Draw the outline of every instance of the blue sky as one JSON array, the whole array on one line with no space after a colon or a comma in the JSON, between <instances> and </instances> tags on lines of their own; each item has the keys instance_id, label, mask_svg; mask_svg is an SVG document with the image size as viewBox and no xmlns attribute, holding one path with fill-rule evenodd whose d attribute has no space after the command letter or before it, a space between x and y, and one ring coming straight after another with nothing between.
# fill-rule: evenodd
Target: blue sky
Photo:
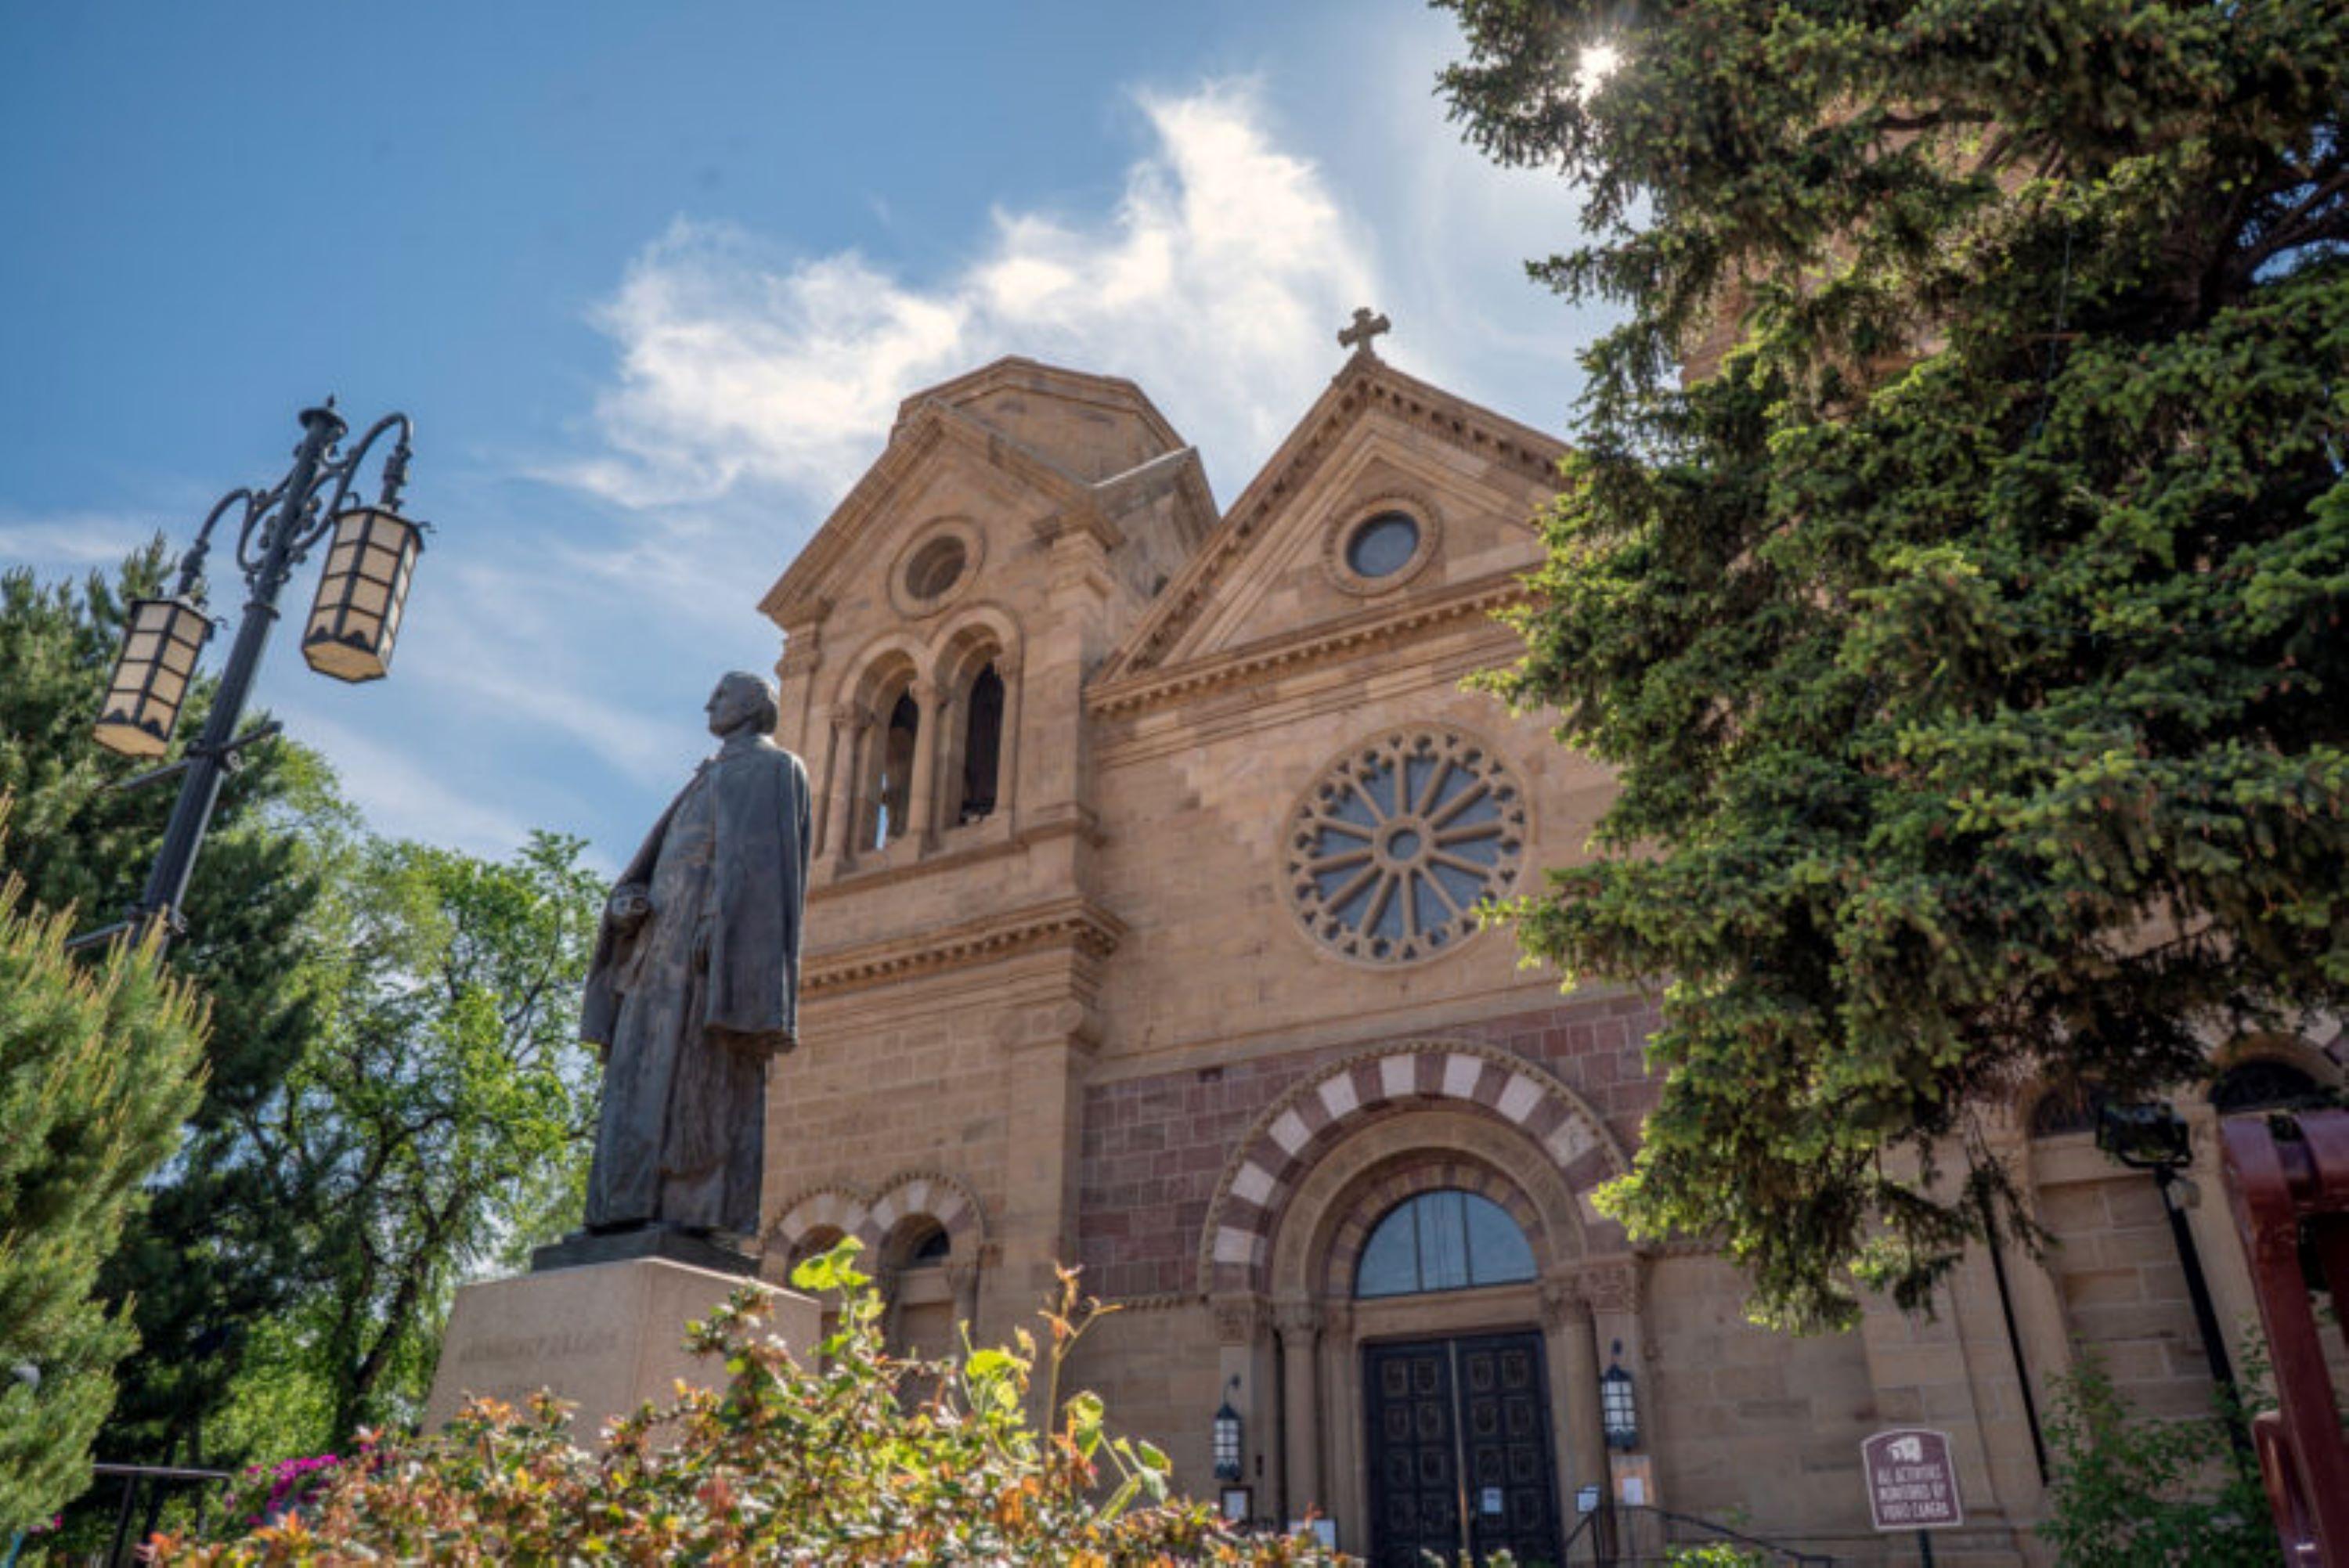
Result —
<instances>
[{"instance_id":1,"label":"blue sky","mask_svg":"<svg viewBox=\"0 0 2349 1568\"><path fill-rule=\"evenodd\" d=\"M221 490L282 473L300 406L333 391L357 424L396 406L420 426L409 510L435 522L391 680L351 688L310 675L282 635L264 673L261 699L331 758L379 830L498 853L537 825L581 834L615 864L707 746L698 710L717 672L771 666L780 645L754 603L881 446L898 397L1007 352L1135 377L1203 453L1219 501L1227 502L1340 363L1332 335L1358 303L1389 313L1393 362L1544 428L1564 431L1579 380L1574 354L1603 325L1526 282L1521 261L1572 242L1574 195L1554 175L1493 170L1458 141L1430 87L1455 44L1451 19L1404 3L824 6L774 4L414 4L379 7L0 2L0 561L62 573L111 561L159 527L181 544Z\"/></svg>"}]
</instances>

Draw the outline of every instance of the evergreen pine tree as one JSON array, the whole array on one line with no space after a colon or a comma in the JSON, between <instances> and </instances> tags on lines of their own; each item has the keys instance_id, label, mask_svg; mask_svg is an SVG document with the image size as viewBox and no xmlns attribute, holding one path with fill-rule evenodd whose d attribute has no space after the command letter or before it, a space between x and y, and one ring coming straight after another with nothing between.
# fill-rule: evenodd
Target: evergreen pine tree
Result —
<instances>
[{"instance_id":1,"label":"evergreen pine tree","mask_svg":"<svg viewBox=\"0 0 2349 1568\"><path fill-rule=\"evenodd\" d=\"M194 981L215 1004L204 1088L179 1157L128 1226L102 1276L106 1296L132 1304L139 1344L120 1370L121 1392L103 1445L109 1460L184 1462L197 1454L195 1439L234 1378L249 1327L281 1308L302 1271L305 1226L316 1218L315 1195L262 1158L251 1130L319 1026L310 912L319 894L320 867L293 816L335 810L330 776L314 755L284 738L249 748L225 784L188 893L188 934L170 950L171 970ZM109 576L94 573L81 583L44 584L22 569L0 575L0 789L16 797L12 859L33 901L89 927L111 922L140 892L176 792L170 779L129 791L109 788L140 769L95 745L90 727L117 652L126 601L161 583L167 559L160 539ZM179 743L199 732L209 707L211 683L199 682L179 723Z\"/></svg>"},{"instance_id":2,"label":"evergreen pine tree","mask_svg":"<svg viewBox=\"0 0 2349 1568\"><path fill-rule=\"evenodd\" d=\"M94 965L67 954L67 919L31 906L17 877L0 884L0 1123L8 1132L0 1141L0 1536L40 1522L88 1485L92 1440L115 1398L114 1366L135 1339L127 1311L97 1295L98 1274L143 1197L140 1185L168 1158L198 1099L205 1013L190 987L164 974L152 951L119 944Z\"/></svg>"},{"instance_id":3,"label":"evergreen pine tree","mask_svg":"<svg viewBox=\"0 0 2349 1568\"><path fill-rule=\"evenodd\" d=\"M1557 711L1559 738L1614 766L1621 784L1587 863L1562 873L1520 923L1525 946L1575 975L1669 984L1651 1059L1664 1079L1633 1173L1602 1200L1637 1233L1713 1238L1747 1268L1760 1315L1785 1324L1848 1323L1856 1276L1920 1305L2004 1188L1980 1131L2035 1078L2147 1096L2202 1071L2209 1049L2252 1022L2290 1030L2349 1006L2349 9L2335 0L1888 0L1887 4L1450 0L1470 49L1442 84L1474 141L1503 161L1560 168L1583 184L1585 247L1533 270L1570 294L1629 312L1588 356L1589 386L1518 668L1495 684L1519 704ZM1933 1166L1955 1143L1966 1179Z\"/></svg>"}]
</instances>

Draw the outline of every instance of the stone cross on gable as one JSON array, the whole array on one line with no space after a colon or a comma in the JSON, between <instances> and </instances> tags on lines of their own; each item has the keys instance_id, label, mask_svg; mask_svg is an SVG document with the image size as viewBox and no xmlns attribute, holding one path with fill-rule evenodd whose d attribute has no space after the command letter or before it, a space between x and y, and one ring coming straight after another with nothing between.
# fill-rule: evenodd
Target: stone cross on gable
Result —
<instances>
[{"instance_id":1,"label":"stone cross on gable","mask_svg":"<svg viewBox=\"0 0 2349 1568\"><path fill-rule=\"evenodd\" d=\"M1392 325L1388 317L1367 307L1359 307L1353 312L1352 325L1338 332L1337 338L1341 346L1351 347L1358 355L1375 356L1371 342L1377 335L1389 332Z\"/></svg>"}]
</instances>

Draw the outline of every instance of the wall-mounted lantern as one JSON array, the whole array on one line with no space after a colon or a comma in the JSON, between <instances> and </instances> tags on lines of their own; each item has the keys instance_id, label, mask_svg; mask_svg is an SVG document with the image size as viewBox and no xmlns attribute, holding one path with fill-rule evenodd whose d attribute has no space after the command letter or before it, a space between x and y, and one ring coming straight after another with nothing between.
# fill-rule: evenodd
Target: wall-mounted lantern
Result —
<instances>
[{"instance_id":1,"label":"wall-mounted lantern","mask_svg":"<svg viewBox=\"0 0 2349 1568\"><path fill-rule=\"evenodd\" d=\"M2157 1171L2174 1171L2191 1163L2190 1135L2187 1125L2168 1102L2102 1105L2097 1111L2096 1143L2111 1158L2131 1169Z\"/></svg>"},{"instance_id":2,"label":"wall-mounted lantern","mask_svg":"<svg viewBox=\"0 0 2349 1568\"><path fill-rule=\"evenodd\" d=\"M1243 1479L1243 1424L1241 1416L1231 1403L1230 1395L1238 1389L1240 1378L1236 1374L1227 1382L1226 1397L1213 1418L1212 1440L1215 1476L1219 1481L1237 1482Z\"/></svg>"},{"instance_id":3,"label":"wall-mounted lantern","mask_svg":"<svg viewBox=\"0 0 2349 1568\"><path fill-rule=\"evenodd\" d=\"M1606 1443L1612 1449L1626 1450L1637 1449L1640 1439L1633 1376L1619 1365L1623 1344L1619 1340L1613 1342L1609 1369L1599 1377L1602 1424Z\"/></svg>"}]
</instances>

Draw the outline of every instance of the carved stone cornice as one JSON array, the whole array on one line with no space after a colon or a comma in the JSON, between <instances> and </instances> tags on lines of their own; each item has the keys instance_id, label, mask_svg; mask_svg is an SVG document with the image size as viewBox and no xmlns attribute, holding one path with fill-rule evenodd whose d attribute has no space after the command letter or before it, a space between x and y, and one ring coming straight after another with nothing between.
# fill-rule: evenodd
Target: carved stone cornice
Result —
<instances>
[{"instance_id":1,"label":"carved stone cornice","mask_svg":"<svg viewBox=\"0 0 2349 1568\"><path fill-rule=\"evenodd\" d=\"M809 954L804 960L802 994L812 996L835 995L925 974L961 968L1037 949L1065 947L1096 962L1111 954L1127 932L1123 921L1086 899L1070 897L943 930Z\"/></svg>"},{"instance_id":2,"label":"carved stone cornice","mask_svg":"<svg viewBox=\"0 0 2349 1568\"><path fill-rule=\"evenodd\" d=\"M1249 1345L1261 1338L1271 1327L1270 1305L1262 1296L1251 1294L1216 1295L1211 1303L1218 1343L1226 1346Z\"/></svg>"},{"instance_id":3,"label":"carved stone cornice","mask_svg":"<svg viewBox=\"0 0 2349 1568\"><path fill-rule=\"evenodd\" d=\"M1324 1308L1315 1302L1284 1302L1275 1304L1272 1309L1273 1322L1284 1343L1292 1346L1309 1345L1323 1329L1326 1320Z\"/></svg>"},{"instance_id":4,"label":"carved stone cornice","mask_svg":"<svg viewBox=\"0 0 2349 1568\"><path fill-rule=\"evenodd\" d=\"M1637 1314L1640 1310L1642 1277L1641 1262L1636 1255L1567 1264L1541 1282L1541 1295L1546 1322L1569 1321L1585 1311Z\"/></svg>"},{"instance_id":5,"label":"carved stone cornice","mask_svg":"<svg viewBox=\"0 0 2349 1568\"><path fill-rule=\"evenodd\" d=\"M1093 687L1087 692L1087 706L1096 716L1112 717L1162 706L1256 678L1269 671L1310 665L1370 646L1398 641L1445 624L1524 602L1530 594L1515 571L1480 579L1413 603L1366 612L1163 671L1152 669L1120 676Z\"/></svg>"}]
</instances>

